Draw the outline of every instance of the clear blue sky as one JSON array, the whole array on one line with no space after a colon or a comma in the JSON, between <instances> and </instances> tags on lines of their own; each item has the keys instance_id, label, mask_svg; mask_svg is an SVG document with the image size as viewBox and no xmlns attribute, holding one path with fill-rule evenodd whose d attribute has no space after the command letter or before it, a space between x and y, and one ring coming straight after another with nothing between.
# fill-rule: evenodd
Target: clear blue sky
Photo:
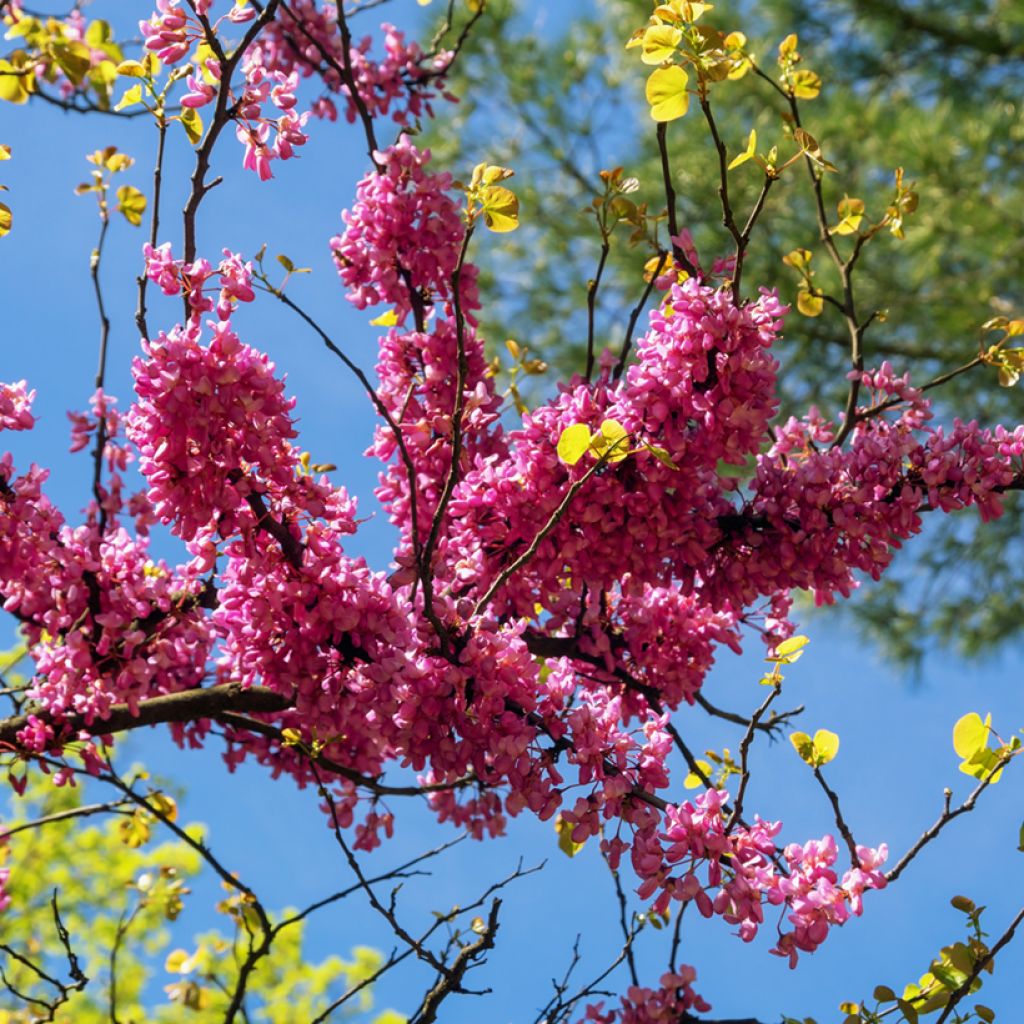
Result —
<instances>
[{"instance_id":1,"label":"clear blue sky","mask_svg":"<svg viewBox=\"0 0 1024 1024\"><path fill-rule=\"evenodd\" d=\"M49 492L71 520L88 498L89 460L69 455L66 410L85 408L95 371L98 325L87 268L98 225L93 199L71 194L90 169L84 154L112 143L139 160L125 180L148 192L155 139L149 124L73 115L36 105L0 109L0 140L13 146L13 159L0 167L15 218L15 232L0 244L5 332L0 347L0 380L27 378L38 390L36 431L2 438L22 467L33 460L53 468ZM820 1023L839 1019L838 1001L867 994L877 982L899 988L922 972L942 944L962 938L961 916L947 905L957 892L989 905L988 927L997 935L1024 898L1022 859L1015 850L1023 803L1013 771L969 818L957 821L890 892L867 895L865 917L838 931L794 973L767 952L769 935L744 947L721 921L691 920L685 929L683 959L698 966L700 991L712 1002L716 1016L816 1015ZM918 682L892 673L836 617L826 612L804 620L813 645L789 675L786 704L806 703L805 729L830 728L842 734L842 750L828 774L860 843L889 842L896 858L937 815L946 784L962 799L971 781L958 773L949 735L954 721L966 711L991 712L1006 736L1024 722L1018 647L982 664L961 664L944 654L927 660ZM546 870L507 889L498 948L474 980L495 990L490 997L451 999L441 1017L448 1024L527 1021L549 995L548 979L564 969L575 933L582 933L583 974L596 973L619 942L612 885L592 845L571 863L557 850L552 826L522 819L499 842L465 843L438 863L433 879L408 884L399 903L412 930L434 910L465 903L522 857L527 865L548 859ZM263 185L240 167L241 148L225 137L215 169L226 181L207 197L200 222L199 251L214 260L224 246L251 256L264 242L314 273L294 280L288 291L368 370L374 363L374 328L344 300L326 245L367 163L358 131L315 123L301 159L275 166L276 179ZM184 817L209 822L212 846L273 906L306 903L344 884L348 877L313 797L252 767L228 778L215 750L181 753L157 732L134 736L124 751L180 781L188 791ZM268 297L235 318L243 339L271 353L297 397L301 438L316 460L338 463L336 478L361 498L367 521L353 544L377 567L387 567L390 531L371 494L378 467L360 456L372 433L371 409L359 386L301 323ZM783 839L802 841L833 829L828 805L787 743L758 743L748 809L786 822ZM130 402L128 364L139 348L133 318L142 233L118 220L111 229L102 277L113 326L107 390ZM357 898L315 919L310 931L314 957L368 943L390 948L394 940ZM742 660L726 654L707 683L707 696L718 705L744 711L758 702L759 650ZM413 804L397 806L398 836L371 859L371 867L399 861L452 835ZM170 133L162 240L180 250L182 206L192 154L183 133ZM690 710L677 719L694 748L738 746L739 735ZM1012 948L978 999L1009 1012L1022 953ZM380 1004L411 1011L425 975L393 973L380 988ZM639 949L648 982L661 973L667 947L665 933L643 934ZM180 315L180 304L150 289L150 326L169 328ZM414 0L395 0L385 16L400 23L418 17ZM200 914L186 920L196 932L211 923ZM215 888L192 897L196 910ZM175 547L164 540L159 551L174 558Z\"/></svg>"}]
</instances>

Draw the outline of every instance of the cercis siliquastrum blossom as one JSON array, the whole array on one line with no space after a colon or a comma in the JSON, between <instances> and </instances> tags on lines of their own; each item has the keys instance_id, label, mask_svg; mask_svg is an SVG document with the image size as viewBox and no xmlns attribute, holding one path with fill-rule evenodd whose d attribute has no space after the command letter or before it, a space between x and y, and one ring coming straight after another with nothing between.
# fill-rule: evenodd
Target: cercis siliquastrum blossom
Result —
<instances>
[{"instance_id":1,"label":"cercis siliquastrum blossom","mask_svg":"<svg viewBox=\"0 0 1024 1024\"><path fill-rule=\"evenodd\" d=\"M898 545L920 530L922 512L978 506L985 518L1000 514L1002 492L1021 481L1024 429L933 428L924 396L887 365L861 373L862 415L842 446L832 446L839 427L816 412L778 424L774 346L786 311L771 291L743 303L709 279L672 280L623 374L607 353L593 382L577 377L515 425L505 420L476 326L476 268L464 259L467 228L448 175L430 170L430 155L404 136L375 159L330 247L349 300L359 308L388 306L395 322L379 345L377 395L391 422L380 421L368 453L383 463L377 495L400 534L393 565L377 572L344 548L358 526L355 501L325 476L313 477L296 443L294 404L269 358L239 339L230 321L237 303L254 301L252 266L227 250L220 262L176 260L169 245L145 247L146 274L167 295L186 295L188 320L146 342L133 367L137 400L124 418L101 390L90 412L73 416L73 448L84 449L100 434L107 472L83 526L70 527L42 491L47 473L34 465L19 476L8 453L0 461L0 595L26 632L37 667L30 694L41 710L19 737L28 757L82 740L67 719L103 723L113 707L221 681L270 688L289 706L224 725L229 766L250 756L301 785L328 781L332 816L369 850L394 826L368 786L393 764L418 772L438 817L480 835L501 833L507 814L561 815L576 843L598 835L611 864L631 863L642 898L662 912L675 901L721 917L751 941L771 907L779 907L775 953L794 962L862 908L862 892L883 887L886 847L858 847L844 870L833 837L777 847L780 822L734 820L727 793L712 787L691 801L671 802L669 714L695 700L722 644L738 651L743 622L763 616L770 645L789 635L790 592L807 589L821 602L852 592L857 572L878 578ZM303 126L294 91L317 61L286 49L280 20L245 55L237 121L249 164L265 178L270 158L288 156ZM389 33L387 72L372 69L362 45L350 54L369 115L419 116L422 55ZM588 1008L588 1020L643 1024L707 1006L693 991L694 969L682 966L655 990L633 987L617 1009ZM566 427L599 428L612 419L630 441L621 458L568 464L557 453ZM197 22L168 0L145 28L146 46L172 62L184 60ZM0 429L31 429L31 395L24 383L0 386ZM158 521L170 527L189 553L177 567L148 558L148 531ZM337 46L331 14L299 3L312 40ZM191 77L185 104L201 108L215 96L216 67ZM147 480L145 492L125 497L121 474L133 459ZM177 730L181 740L206 742L208 721ZM751 461L755 472L742 487L727 469ZM79 752L88 769L98 765L87 743Z\"/></svg>"}]
</instances>

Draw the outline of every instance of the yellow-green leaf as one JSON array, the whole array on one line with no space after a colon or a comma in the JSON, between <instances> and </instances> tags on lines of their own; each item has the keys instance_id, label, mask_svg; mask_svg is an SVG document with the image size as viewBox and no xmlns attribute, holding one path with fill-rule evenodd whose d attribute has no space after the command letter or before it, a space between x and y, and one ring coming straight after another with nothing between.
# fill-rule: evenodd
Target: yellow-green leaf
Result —
<instances>
[{"instance_id":1,"label":"yellow-green leaf","mask_svg":"<svg viewBox=\"0 0 1024 1024\"><path fill-rule=\"evenodd\" d=\"M838 751L840 743L838 735L828 730L820 729L815 732L813 740L815 763L820 766L827 764L834 759Z\"/></svg>"},{"instance_id":2,"label":"yellow-green leaf","mask_svg":"<svg viewBox=\"0 0 1024 1024\"><path fill-rule=\"evenodd\" d=\"M965 760L970 758L980 751L987 748L991 722L991 713L987 716L984 722L976 712L965 714L955 725L953 731L953 743L954 749L958 755Z\"/></svg>"},{"instance_id":3,"label":"yellow-green leaf","mask_svg":"<svg viewBox=\"0 0 1024 1024\"><path fill-rule=\"evenodd\" d=\"M25 104L34 89L34 76L31 68L17 67L8 60L0 60L0 99L15 104Z\"/></svg>"},{"instance_id":4,"label":"yellow-green leaf","mask_svg":"<svg viewBox=\"0 0 1024 1024\"><path fill-rule=\"evenodd\" d=\"M398 316L394 309L387 311L375 318L371 319L370 324L374 326L379 326L388 327L395 326L398 322Z\"/></svg>"},{"instance_id":5,"label":"yellow-green leaf","mask_svg":"<svg viewBox=\"0 0 1024 1024\"><path fill-rule=\"evenodd\" d=\"M176 801L168 795L161 792L150 794L147 801L154 811L167 820L172 822L176 820L178 814Z\"/></svg>"},{"instance_id":6,"label":"yellow-green leaf","mask_svg":"<svg viewBox=\"0 0 1024 1024\"><path fill-rule=\"evenodd\" d=\"M166 958L164 967L166 971L173 974L186 973L191 969L190 961L192 956L184 949L179 948L170 952Z\"/></svg>"},{"instance_id":7,"label":"yellow-green leaf","mask_svg":"<svg viewBox=\"0 0 1024 1024\"><path fill-rule=\"evenodd\" d=\"M200 114L193 108L183 108L179 117L183 127L185 130L190 142L194 145L198 144L202 137L203 133L203 124Z\"/></svg>"},{"instance_id":8,"label":"yellow-green leaf","mask_svg":"<svg viewBox=\"0 0 1024 1024\"><path fill-rule=\"evenodd\" d=\"M837 208L841 220L833 230L836 234L845 235L854 233L859 227L864 215L865 203L859 199L846 196L839 203Z\"/></svg>"},{"instance_id":9,"label":"yellow-green leaf","mask_svg":"<svg viewBox=\"0 0 1024 1024\"><path fill-rule=\"evenodd\" d=\"M674 26L661 24L649 27L643 35L641 60L646 64L657 65L672 57L683 36L682 30Z\"/></svg>"},{"instance_id":10,"label":"yellow-green leaf","mask_svg":"<svg viewBox=\"0 0 1024 1024\"><path fill-rule=\"evenodd\" d=\"M92 57L90 48L82 42L75 40L70 40L52 44L52 53L58 65L73 84L79 84L90 69Z\"/></svg>"},{"instance_id":11,"label":"yellow-green leaf","mask_svg":"<svg viewBox=\"0 0 1024 1024\"><path fill-rule=\"evenodd\" d=\"M146 209L147 203L145 195L133 186L123 185L117 189L118 208L128 222L134 226L139 226L142 221L142 217Z\"/></svg>"},{"instance_id":12,"label":"yellow-green leaf","mask_svg":"<svg viewBox=\"0 0 1024 1024\"><path fill-rule=\"evenodd\" d=\"M572 836L575 826L563 819L560 813L555 820L555 827L558 837L558 848L569 857L574 857L583 847L585 843L577 843L573 841Z\"/></svg>"},{"instance_id":13,"label":"yellow-green leaf","mask_svg":"<svg viewBox=\"0 0 1024 1024\"><path fill-rule=\"evenodd\" d=\"M591 434L589 427L584 424L573 424L562 431L557 446L557 452L560 459L568 465L575 465L590 448Z\"/></svg>"},{"instance_id":14,"label":"yellow-green leaf","mask_svg":"<svg viewBox=\"0 0 1024 1024\"><path fill-rule=\"evenodd\" d=\"M512 191L500 185L491 185L482 191L482 208L485 225L492 231L499 233L514 231L518 226L519 200Z\"/></svg>"},{"instance_id":15,"label":"yellow-green leaf","mask_svg":"<svg viewBox=\"0 0 1024 1024\"><path fill-rule=\"evenodd\" d=\"M136 810L131 816L120 823L119 830L121 841L130 848L134 849L143 845L149 840L151 833L151 828L149 816L140 810Z\"/></svg>"},{"instance_id":16,"label":"yellow-green leaf","mask_svg":"<svg viewBox=\"0 0 1024 1024\"><path fill-rule=\"evenodd\" d=\"M694 789L705 784L699 775L694 772L690 772L685 778L683 784L685 789ZM706 779L710 779L713 770L711 764L704 760L696 759L695 763Z\"/></svg>"},{"instance_id":17,"label":"yellow-green leaf","mask_svg":"<svg viewBox=\"0 0 1024 1024\"><path fill-rule=\"evenodd\" d=\"M776 645L773 656L766 660L788 665L796 662L803 655L803 650L809 642L809 637L802 635L796 635L782 641Z\"/></svg>"},{"instance_id":18,"label":"yellow-green leaf","mask_svg":"<svg viewBox=\"0 0 1024 1024\"><path fill-rule=\"evenodd\" d=\"M142 96L142 92L141 85L137 83L129 88L114 107L116 112L141 102Z\"/></svg>"},{"instance_id":19,"label":"yellow-green leaf","mask_svg":"<svg viewBox=\"0 0 1024 1024\"><path fill-rule=\"evenodd\" d=\"M752 129L748 137L746 149L732 160L727 169L731 170L749 160L755 155L757 138L756 131Z\"/></svg>"},{"instance_id":20,"label":"yellow-green leaf","mask_svg":"<svg viewBox=\"0 0 1024 1024\"><path fill-rule=\"evenodd\" d=\"M599 457L606 456L608 462L618 462L624 460L629 453L628 446L629 435L618 421L613 419L606 419L601 424L599 433L595 434L591 440L592 451Z\"/></svg>"},{"instance_id":21,"label":"yellow-green leaf","mask_svg":"<svg viewBox=\"0 0 1024 1024\"><path fill-rule=\"evenodd\" d=\"M804 69L795 72L791 75L789 83L791 94L798 99L814 99L819 95L822 83L819 75L812 71Z\"/></svg>"},{"instance_id":22,"label":"yellow-green leaf","mask_svg":"<svg viewBox=\"0 0 1024 1024\"><path fill-rule=\"evenodd\" d=\"M809 765L813 765L814 751L814 745L810 736L803 732L797 732L791 733L790 740L794 748L802 760Z\"/></svg>"},{"instance_id":23,"label":"yellow-green leaf","mask_svg":"<svg viewBox=\"0 0 1024 1024\"><path fill-rule=\"evenodd\" d=\"M824 303L821 295L810 290L802 290L798 291L797 300L797 307L800 313L808 317L816 317L820 315L823 310Z\"/></svg>"},{"instance_id":24,"label":"yellow-green leaf","mask_svg":"<svg viewBox=\"0 0 1024 1024\"><path fill-rule=\"evenodd\" d=\"M651 117L657 122L667 122L680 118L686 114L689 104L689 95L687 91L688 76L685 70L676 64L670 66L656 69L648 78L645 92L650 108Z\"/></svg>"},{"instance_id":25,"label":"yellow-green leaf","mask_svg":"<svg viewBox=\"0 0 1024 1024\"><path fill-rule=\"evenodd\" d=\"M801 272L805 271L809 266L813 257L813 253L809 250L804 248L799 248L792 251L783 257L783 263L794 268Z\"/></svg>"},{"instance_id":26,"label":"yellow-green leaf","mask_svg":"<svg viewBox=\"0 0 1024 1024\"><path fill-rule=\"evenodd\" d=\"M142 63L136 60L126 60L117 65L116 71L119 76L137 78L145 77L146 72Z\"/></svg>"}]
</instances>

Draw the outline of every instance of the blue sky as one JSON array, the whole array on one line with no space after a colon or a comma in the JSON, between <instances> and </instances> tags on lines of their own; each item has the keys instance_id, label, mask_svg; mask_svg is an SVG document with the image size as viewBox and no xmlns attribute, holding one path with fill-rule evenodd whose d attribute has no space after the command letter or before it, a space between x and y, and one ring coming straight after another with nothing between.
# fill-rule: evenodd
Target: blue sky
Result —
<instances>
[{"instance_id":1,"label":"blue sky","mask_svg":"<svg viewBox=\"0 0 1024 1024\"><path fill-rule=\"evenodd\" d=\"M13 160L0 165L16 227L2 246L4 337L0 345L0 380L27 378L38 391L36 431L2 438L22 467L32 460L53 468L49 492L71 520L87 499L91 466L86 456L69 456L66 410L86 407L95 370L99 326L89 278L89 254L99 226L92 197L74 197L72 187L89 176L85 153L113 144L139 160L123 179L148 192L156 138L149 124L73 115L36 105L0 110L0 141L13 147ZM898 988L917 977L941 945L963 937L962 918L947 902L961 892L988 906L989 931L999 934L1024 897L1020 854L1014 851L1024 803L1014 772L984 798L977 813L955 823L888 893L867 895L865 917L840 930L794 972L768 953L769 935L745 947L721 921L688 920L681 959L698 966L700 990L720 1017L755 1015L767 1023L783 1013L837 1021L839 1000L864 996L879 982ZM927 659L917 681L890 671L837 617L826 611L803 620L813 642L803 660L789 671L784 706L807 704L803 729L830 728L841 734L842 750L827 774L861 843L889 842L895 860L939 813L944 785L962 800L971 781L957 772L951 726L966 711L992 712L996 726L1007 736L1024 722L1018 646L982 663L963 664L945 654ZM528 1021L550 993L547 979L563 972L576 933L586 960L581 976L596 973L619 944L613 889L593 843L571 862L558 851L551 825L522 819L498 842L464 843L437 863L433 878L408 883L399 902L412 931L435 910L465 903L522 858L527 866L547 859L544 871L507 889L497 951L473 981L495 988L492 997L452 999L441 1017L448 1024ZM203 203L199 252L215 259L224 246L251 256L264 243L314 272L292 281L288 290L366 370L373 369L375 329L345 301L326 246L367 162L357 130L317 123L299 160L275 165L275 180L264 184L241 168L241 147L225 137L213 170L226 179ZM124 743L126 761L136 757L185 786L184 816L209 823L212 846L260 892L267 906L308 903L349 879L314 798L252 766L227 777L216 750L182 753L153 731ZM372 498L377 467L361 456L374 428L369 402L346 370L294 316L267 296L235 318L242 339L271 353L296 396L303 444L317 460L338 463L336 478L360 498L366 521L352 547L381 569L387 566L391 531ZM785 822L784 841L804 840L833 830L829 806L786 741L771 747L758 741L747 809ZM130 401L129 362L139 349L132 315L143 232L115 220L101 271L112 327L107 391ZM314 920L309 933L316 958L364 942L390 949L394 939L357 897ZM759 702L760 651L741 658L725 654L704 691L715 704L743 712ZM371 866L396 863L451 836L415 803L397 806L398 835L371 859ZM164 239L180 250L180 216L192 154L183 133L171 132L165 180ZM695 748L738 746L739 733L685 708L676 722ZM381 986L379 1003L410 1011L426 975L395 972ZM1013 963L1021 954L1012 949L978 998L998 1010L1013 1007ZM665 932L640 937L645 981L655 981L665 960ZM152 330L173 326L181 305L149 288ZM395 0L385 15L401 24L419 16L414 0ZM196 932L210 923L199 913L187 922ZM165 539L157 550L173 558L176 548ZM193 896L196 909L215 888Z\"/></svg>"}]
</instances>

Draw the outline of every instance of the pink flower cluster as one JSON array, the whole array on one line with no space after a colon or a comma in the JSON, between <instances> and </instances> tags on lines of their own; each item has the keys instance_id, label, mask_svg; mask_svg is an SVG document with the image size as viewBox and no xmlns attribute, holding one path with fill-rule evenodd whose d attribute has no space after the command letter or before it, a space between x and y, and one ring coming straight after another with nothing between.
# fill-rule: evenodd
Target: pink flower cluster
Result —
<instances>
[{"instance_id":1,"label":"pink flower cluster","mask_svg":"<svg viewBox=\"0 0 1024 1024\"><path fill-rule=\"evenodd\" d=\"M786 906L792 931L782 932L772 953L789 958L791 966L796 966L798 951L813 952L826 938L830 928L862 913L862 895L865 890L885 888L886 877L879 869L889 853L884 843L877 850L857 847L858 863L839 880L833 866L839 853L833 837L787 846L779 858L774 841L782 826L757 819L750 828L732 822L725 810L728 793L711 789L692 801L668 808L660 825L651 823L636 831L631 854L634 868L643 881L638 892L643 900L656 895L653 911L663 913L674 899L683 903L693 901L702 916L721 915L726 922L738 926L738 935L745 941L753 940L764 921L764 903ZM697 872L704 868L706 885Z\"/></svg>"},{"instance_id":2,"label":"pink flower cluster","mask_svg":"<svg viewBox=\"0 0 1024 1024\"><path fill-rule=\"evenodd\" d=\"M27 390L27 382L23 380L9 384L0 382L0 430L14 430L18 431L31 429L35 423L35 418L30 411L37 392Z\"/></svg>"},{"instance_id":3,"label":"pink flower cluster","mask_svg":"<svg viewBox=\"0 0 1024 1024\"><path fill-rule=\"evenodd\" d=\"M398 124L405 126L426 116L433 117L432 100L439 94L448 101L455 98L443 91L443 75L453 56L446 50L432 56L424 53L416 41L407 42L403 33L390 24L382 24L384 56L378 63L370 56L373 39L368 35L349 49L348 59L359 96L368 114L373 118L389 116ZM351 124L358 118L357 108L339 71L346 67L342 38L337 21L337 6L332 3L317 4L312 0L296 0L269 25L254 47L259 63L269 72L296 73L305 79L317 75L327 90L310 106L316 116L336 120L338 111L331 94L341 93L345 98L344 116Z\"/></svg>"},{"instance_id":4,"label":"pink flower cluster","mask_svg":"<svg viewBox=\"0 0 1024 1024\"><path fill-rule=\"evenodd\" d=\"M200 257L190 264L174 259L170 242L155 248L146 242L143 247L147 277L160 288L163 294L170 296L181 294L183 290L187 296L191 319L197 319L204 313L215 311L219 320L223 321L229 318L238 302L248 303L254 300L251 262L243 262L240 256L227 249L222 250L224 257L215 269L208 260ZM208 283L214 277L218 278L214 287L220 290L216 302L209 293Z\"/></svg>"},{"instance_id":5,"label":"pink flower cluster","mask_svg":"<svg viewBox=\"0 0 1024 1024\"><path fill-rule=\"evenodd\" d=\"M702 1013L710 1010L711 1006L693 990L692 985L696 978L696 970L692 967L683 964L678 970L664 974L660 979L660 987L656 990L639 986L631 986L621 1000L618 1008L605 1012L603 1002L588 1005L580 1024L675 1024L684 1019L683 1015L692 1010Z\"/></svg>"},{"instance_id":6,"label":"pink flower cluster","mask_svg":"<svg viewBox=\"0 0 1024 1024\"><path fill-rule=\"evenodd\" d=\"M458 205L449 194L451 175L426 171L431 152L418 150L405 135L397 144L375 155L384 171L367 174L358 185L354 208L341 214L346 226L344 233L331 239L330 243L340 278L348 290L348 300L361 309L382 303L392 305L401 324L418 305L422 308L436 302L451 303L454 295L452 281L465 231ZM465 313L480 308L475 285L476 269L468 266L462 276L461 306Z\"/></svg>"},{"instance_id":7,"label":"pink flower cluster","mask_svg":"<svg viewBox=\"0 0 1024 1024\"><path fill-rule=\"evenodd\" d=\"M213 5L213 0L195 0L194 6L197 17L193 18L182 8L180 0L155 0L157 8L149 20L138 22L146 49L156 54L163 63L171 65L178 63L188 55L193 44L204 39L205 35L204 25L198 19L207 17ZM256 15L256 8L251 5L241 5L236 3L224 17L230 22L239 24L251 21ZM218 19L212 27L216 31L222 19Z\"/></svg>"},{"instance_id":8,"label":"pink flower cluster","mask_svg":"<svg viewBox=\"0 0 1024 1024\"><path fill-rule=\"evenodd\" d=\"M249 515L247 500L273 488L288 489L295 479L297 456L289 441L296 435L290 415L295 401L285 397L283 382L276 378L268 358L240 342L228 319L210 323L214 338L206 348L200 343L201 327L195 319L185 328L178 327L143 346L146 357L133 363L137 399L127 423L128 438L136 445L156 516L182 538L192 542L200 531L227 536L239 529L239 516Z\"/></svg>"}]
</instances>

